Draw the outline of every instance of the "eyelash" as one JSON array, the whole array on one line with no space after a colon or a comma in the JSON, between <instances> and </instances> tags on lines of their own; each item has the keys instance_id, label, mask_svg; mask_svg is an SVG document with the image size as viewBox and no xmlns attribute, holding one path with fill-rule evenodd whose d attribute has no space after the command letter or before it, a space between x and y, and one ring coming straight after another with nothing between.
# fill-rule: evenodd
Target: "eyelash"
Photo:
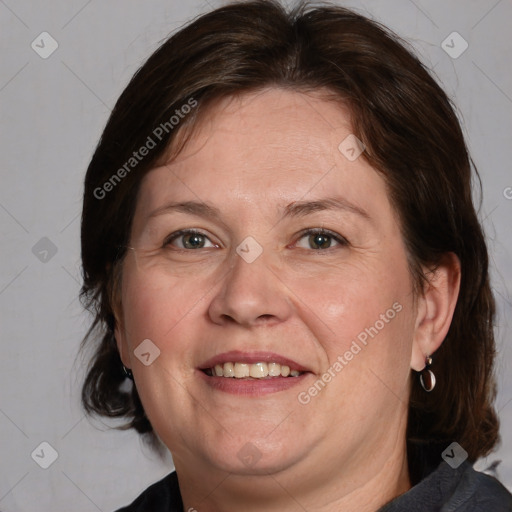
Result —
<instances>
[{"instance_id":1,"label":"eyelash","mask_svg":"<svg viewBox=\"0 0 512 512\"><path fill-rule=\"evenodd\" d=\"M300 233L295 244L304 237L317 234L324 235L336 241L341 246L346 246L350 244L344 237L329 230L321 228L309 228ZM193 229L183 229L185 230L180 230L170 235L165 240L163 244L164 248L169 246L173 241L184 235L199 235L205 237L213 244L207 235L200 231ZM334 247L330 247L326 249L309 249L316 252L324 252L336 248ZM175 250L186 251L192 251L195 249L184 249L178 248Z\"/></svg>"},{"instance_id":2,"label":"eyelash","mask_svg":"<svg viewBox=\"0 0 512 512\"><path fill-rule=\"evenodd\" d=\"M209 239L208 236L200 231L192 229L183 229L185 230L180 230L170 235L164 240L163 247L167 247L172 242L178 238L185 235L199 235ZM177 250L189 251L189 249L184 249L178 248Z\"/></svg>"},{"instance_id":3,"label":"eyelash","mask_svg":"<svg viewBox=\"0 0 512 512\"><path fill-rule=\"evenodd\" d=\"M347 246L349 242L345 238L338 234L332 231L322 228L310 228L301 232L298 238L296 243L301 239L307 236L320 234L321 235L325 235L330 238L334 240L338 243L340 247ZM337 247L330 247L323 250L315 250L319 252L323 252L331 250ZM309 249L314 251L314 249Z\"/></svg>"}]
</instances>

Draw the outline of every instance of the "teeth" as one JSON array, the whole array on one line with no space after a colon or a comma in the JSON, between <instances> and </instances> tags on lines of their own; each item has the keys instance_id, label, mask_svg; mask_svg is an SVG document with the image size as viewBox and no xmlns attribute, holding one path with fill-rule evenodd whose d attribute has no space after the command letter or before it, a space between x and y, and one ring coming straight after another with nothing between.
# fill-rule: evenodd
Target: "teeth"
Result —
<instances>
[{"instance_id":1,"label":"teeth","mask_svg":"<svg viewBox=\"0 0 512 512\"><path fill-rule=\"evenodd\" d=\"M262 362L262 363L251 364L250 367L250 376L254 378L262 378L268 376L268 367L267 363Z\"/></svg>"},{"instance_id":2,"label":"teeth","mask_svg":"<svg viewBox=\"0 0 512 512\"><path fill-rule=\"evenodd\" d=\"M220 376L230 377L234 377L235 376L234 367L233 363L227 362L229 363L225 363L223 367L223 375Z\"/></svg>"},{"instance_id":3,"label":"teeth","mask_svg":"<svg viewBox=\"0 0 512 512\"><path fill-rule=\"evenodd\" d=\"M301 375L301 371L293 370L288 366L273 362L269 363L263 362L259 362L254 364L226 362L222 365L218 364L207 372L210 375L220 377L246 378L251 377L257 379L262 378L283 376L281 377L297 377Z\"/></svg>"},{"instance_id":4,"label":"teeth","mask_svg":"<svg viewBox=\"0 0 512 512\"><path fill-rule=\"evenodd\" d=\"M235 363L234 368L234 376L237 378L242 378L249 377L250 375L250 371L249 366L248 364L240 363Z\"/></svg>"},{"instance_id":5,"label":"teeth","mask_svg":"<svg viewBox=\"0 0 512 512\"><path fill-rule=\"evenodd\" d=\"M268 372L269 376L275 377L276 376L280 376L281 374L281 365L277 363L269 363L268 366Z\"/></svg>"}]
</instances>

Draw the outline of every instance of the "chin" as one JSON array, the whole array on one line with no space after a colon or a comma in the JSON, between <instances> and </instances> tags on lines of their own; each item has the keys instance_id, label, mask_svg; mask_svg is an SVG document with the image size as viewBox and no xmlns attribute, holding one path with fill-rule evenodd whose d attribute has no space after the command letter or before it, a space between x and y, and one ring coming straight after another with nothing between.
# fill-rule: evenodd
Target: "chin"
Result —
<instances>
[{"instance_id":1,"label":"chin","mask_svg":"<svg viewBox=\"0 0 512 512\"><path fill-rule=\"evenodd\" d=\"M293 461L289 460L284 460L280 457L270 456L252 461L248 461L240 460L237 454L231 454L229 457L224 454L221 459L215 459L210 462L220 470L234 475L247 476L260 476L277 474L285 470L289 467L293 465Z\"/></svg>"},{"instance_id":2,"label":"chin","mask_svg":"<svg viewBox=\"0 0 512 512\"><path fill-rule=\"evenodd\" d=\"M218 467L220 470L239 475L266 475L279 473L296 464L300 456L295 449L289 446L291 438L278 440L274 439L272 443L266 442L264 436L252 436L239 436L235 442L231 437L227 444L217 443L215 447L208 446L208 457L212 465Z\"/></svg>"}]
</instances>

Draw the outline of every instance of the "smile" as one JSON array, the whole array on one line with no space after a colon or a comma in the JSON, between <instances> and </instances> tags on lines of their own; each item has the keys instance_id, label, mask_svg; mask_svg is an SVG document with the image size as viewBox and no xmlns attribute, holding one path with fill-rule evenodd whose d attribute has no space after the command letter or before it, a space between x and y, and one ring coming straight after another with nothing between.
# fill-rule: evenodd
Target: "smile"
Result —
<instances>
[{"instance_id":1,"label":"smile","mask_svg":"<svg viewBox=\"0 0 512 512\"><path fill-rule=\"evenodd\" d=\"M303 372L291 368L287 365L282 365L276 362L258 362L254 363L236 362L226 362L222 364L217 364L213 367L204 370L205 374L211 377L222 377L240 379L252 378L253 379L266 379L280 377L299 377Z\"/></svg>"}]
</instances>

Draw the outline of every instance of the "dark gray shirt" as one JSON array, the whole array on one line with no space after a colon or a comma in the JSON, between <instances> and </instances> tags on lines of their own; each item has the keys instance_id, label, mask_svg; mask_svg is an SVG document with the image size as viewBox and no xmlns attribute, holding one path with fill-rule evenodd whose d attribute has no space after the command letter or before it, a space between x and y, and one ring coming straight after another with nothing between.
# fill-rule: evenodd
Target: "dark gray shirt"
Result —
<instances>
[{"instance_id":1,"label":"dark gray shirt","mask_svg":"<svg viewBox=\"0 0 512 512\"><path fill-rule=\"evenodd\" d=\"M455 469L442 460L440 466L408 491L390 502L379 510L378 512L471 512L512 512L512 496L498 480L488 475L474 470L471 463L467 461Z\"/></svg>"},{"instance_id":2,"label":"dark gray shirt","mask_svg":"<svg viewBox=\"0 0 512 512\"><path fill-rule=\"evenodd\" d=\"M454 470L444 460L437 468L408 491L382 507L376 512L512 512L512 496L500 482L491 476L475 471L470 463L466 461ZM183 506L176 473L173 472L160 481L148 488L130 505L116 512L183 512Z\"/></svg>"}]
</instances>

